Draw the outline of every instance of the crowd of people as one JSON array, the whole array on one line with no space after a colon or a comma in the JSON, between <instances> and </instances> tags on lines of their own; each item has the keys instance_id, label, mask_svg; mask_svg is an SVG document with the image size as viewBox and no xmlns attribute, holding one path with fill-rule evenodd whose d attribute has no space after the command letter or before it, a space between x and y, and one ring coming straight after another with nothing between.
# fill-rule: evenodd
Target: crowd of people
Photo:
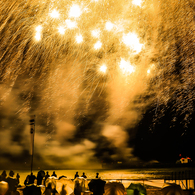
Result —
<instances>
[{"instance_id":1,"label":"crowd of people","mask_svg":"<svg viewBox=\"0 0 195 195\"><path fill-rule=\"evenodd\" d=\"M60 193L56 190L56 186L51 183L46 183L47 179L49 178L53 178L58 179L65 178L67 177L63 175L58 178L54 170L51 176L50 176L48 170L45 174L45 171L41 170L37 172L37 176L35 176L31 171L31 174L26 176L26 178L23 185L20 184L20 176L17 172L16 176L13 175L15 175L14 171L10 170L8 177L7 174L5 170L4 170L0 176L0 181L2 185L7 186L7 190L6 188L3 193L1 189L0 191L0 195L20 195L19 191L16 189L22 189L23 195L42 195L40 194L49 195L64 195L66 194L65 189L64 191L65 187L64 184ZM75 182L74 193L76 195L81 195L81 192L80 187L78 182ZM74 180L81 177L86 179L87 177L85 173L83 173L80 177L77 171L74 177ZM41 186L45 186L44 191L43 193L41 190ZM94 178L99 178L99 173L96 173L96 177Z\"/></svg>"}]
</instances>

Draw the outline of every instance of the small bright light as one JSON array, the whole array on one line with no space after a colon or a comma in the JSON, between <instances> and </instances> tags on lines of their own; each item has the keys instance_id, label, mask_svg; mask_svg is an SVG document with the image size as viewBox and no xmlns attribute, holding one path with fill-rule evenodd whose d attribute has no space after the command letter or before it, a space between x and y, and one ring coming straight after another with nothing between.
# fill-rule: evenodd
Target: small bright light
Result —
<instances>
[{"instance_id":1,"label":"small bright light","mask_svg":"<svg viewBox=\"0 0 195 195\"><path fill-rule=\"evenodd\" d=\"M50 14L51 17L54 18L59 18L60 14L59 13L55 8Z\"/></svg>"},{"instance_id":2,"label":"small bright light","mask_svg":"<svg viewBox=\"0 0 195 195\"><path fill-rule=\"evenodd\" d=\"M133 4L141 7L142 1L143 0L133 0L132 3Z\"/></svg>"},{"instance_id":3,"label":"small bright light","mask_svg":"<svg viewBox=\"0 0 195 195\"><path fill-rule=\"evenodd\" d=\"M82 35L77 35L76 37L76 41L77 43L81 43L83 40L83 39Z\"/></svg>"},{"instance_id":4,"label":"small bright light","mask_svg":"<svg viewBox=\"0 0 195 195\"><path fill-rule=\"evenodd\" d=\"M76 4L74 5L70 8L69 15L69 17L78 17L82 14L81 7L80 9L79 5Z\"/></svg>"},{"instance_id":5,"label":"small bright light","mask_svg":"<svg viewBox=\"0 0 195 195\"><path fill-rule=\"evenodd\" d=\"M102 45L103 44L99 41L97 41L94 46L95 49L100 49Z\"/></svg>"},{"instance_id":6,"label":"small bright light","mask_svg":"<svg viewBox=\"0 0 195 195\"><path fill-rule=\"evenodd\" d=\"M121 65L119 65L124 75L125 74L130 74L134 72L135 72L135 70L134 66L133 66L128 62L123 59L121 59L120 64Z\"/></svg>"},{"instance_id":7,"label":"small bright light","mask_svg":"<svg viewBox=\"0 0 195 195\"><path fill-rule=\"evenodd\" d=\"M147 73L150 74L150 69L149 70L148 68Z\"/></svg>"},{"instance_id":8,"label":"small bright light","mask_svg":"<svg viewBox=\"0 0 195 195\"><path fill-rule=\"evenodd\" d=\"M35 36L35 39L38 41L42 40L41 39L41 33L39 32L37 32Z\"/></svg>"},{"instance_id":9,"label":"small bright light","mask_svg":"<svg viewBox=\"0 0 195 195\"><path fill-rule=\"evenodd\" d=\"M125 45L130 47L138 53L141 51L143 44L140 44L139 39L135 33L130 33L123 35L123 36L122 40Z\"/></svg>"},{"instance_id":10,"label":"small bright light","mask_svg":"<svg viewBox=\"0 0 195 195\"><path fill-rule=\"evenodd\" d=\"M100 67L100 71L104 73L106 72L107 68L108 67L104 64Z\"/></svg>"},{"instance_id":11,"label":"small bright light","mask_svg":"<svg viewBox=\"0 0 195 195\"><path fill-rule=\"evenodd\" d=\"M36 28L36 32L41 32L42 28L41 24L40 26L39 24Z\"/></svg>"},{"instance_id":12,"label":"small bright light","mask_svg":"<svg viewBox=\"0 0 195 195\"><path fill-rule=\"evenodd\" d=\"M111 31L113 29L114 25L114 24L110 22L106 22L105 26L106 30Z\"/></svg>"},{"instance_id":13,"label":"small bright light","mask_svg":"<svg viewBox=\"0 0 195 195\"><path fill-rule=\"evenodd\" d=\"M35 38L38 42L39 41L41 40L41 36L42 26L40 25L38 25L35 30L36 30Z\"/></svg>"},{"instance_id":14,"label":"small bright light","mask_svg":"<svg viewBox=\"0 0 195 195\"><path fill-rule=\"evenodd\" d=\"M65 21L68 29L69 27L71 29L77 27L77 23L74 21L72 21L68 19Z\"/></svg>"},{"instance_id":15,"label":"small bright light","mask_svg":"<svg viewBox=\"0 0 195 195\"><path fill-rule=\"evenodd\" d=\"M96 29L91 31L92 36L98 38L100 35L100 30Z\"/></svg>"},{"instance_id":16,"label":"small bright light","mask_svg":"<svg viewBox=\"0 0 195 195\"><path fill-rule=\"evenodd\" d=\"M58 32L63 35L64 33L65 35L65 28L63 26L59 26L61 27L58 27Z\"/></svg>"}]
</instances>

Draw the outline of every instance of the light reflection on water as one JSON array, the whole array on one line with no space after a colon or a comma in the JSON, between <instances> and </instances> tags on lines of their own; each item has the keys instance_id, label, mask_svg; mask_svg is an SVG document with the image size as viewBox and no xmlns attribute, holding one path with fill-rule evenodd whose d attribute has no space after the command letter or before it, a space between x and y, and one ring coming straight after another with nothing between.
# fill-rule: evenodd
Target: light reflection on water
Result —
<instances>
[{"instance_id":1,"label":"light reflection on water","mask_svg":"<svg viewBox=\"0 0 195 195\"><path fill-rule=\"evenodd\" d=\"M172 172L186 171L190 171L192 169L190 168L161 168L151 169L147 168L145 169L141 168L143 169L130 169L110 170L101 169L89 170L55 170L55 172L57 175L57 177L64 175L68 178L73 179L76 172L77 171L78 171L80 177L84 171L88 179L92 179L95 178L97 172L99 172L99 175L101 179L110 180L121 180L125 185L125 183L129 184L129 180L133 180L156 179L164 179L171 176ZM15 173L14 178L18 172L20 175L20 185L23 185L25 179L28 174L30 174L30 170L14 170ZM48 171L51 176L54 170L44 170L45 172ZM38 170L33 170L33 174L37 176L37 174ZM9 170L5 170L7 171L7 175L9 174ZM1 174L2 172L4 170L1 170Z\"/></svg>"}]
</instances>

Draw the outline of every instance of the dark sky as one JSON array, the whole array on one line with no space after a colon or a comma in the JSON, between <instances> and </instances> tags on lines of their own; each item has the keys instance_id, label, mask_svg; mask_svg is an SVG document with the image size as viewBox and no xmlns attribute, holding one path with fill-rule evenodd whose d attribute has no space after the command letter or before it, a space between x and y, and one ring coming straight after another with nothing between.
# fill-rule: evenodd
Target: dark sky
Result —
<instances>
[{"instance_id":1,"label":"dark sky","mask_svg":"<svg viewBox=\"0 0 195 195\"><path fill-rule=\"evenodd\" d=\"M34 166L52 168L100 168L103 162L116 162L120 161L131 164L154 161L163 162L174 162L178 159L180 154L194 158L193 146L194 130L194 97L195 75L194 44L195 38L193 33L194 27L194 5L188 1L178 3L176 0L144 1L139 6L133 2L119 1L84 1L80 2L50 1L2 0L0 4L1 17L0 22L0 161L1 169L30 168L30 130L29 121L31 116L35 116Z\"/></svg>"}]
</instances>

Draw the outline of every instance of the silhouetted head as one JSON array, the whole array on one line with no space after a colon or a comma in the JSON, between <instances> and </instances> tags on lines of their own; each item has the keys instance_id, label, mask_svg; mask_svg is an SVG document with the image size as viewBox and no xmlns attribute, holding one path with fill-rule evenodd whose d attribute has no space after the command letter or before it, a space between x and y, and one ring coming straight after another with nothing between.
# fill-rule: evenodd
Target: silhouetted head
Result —
<instances>
[{"instance_id":1,"label":"silhouetted head","mask_svg":"<svg viewBox=\"0 0 195 195\"><path fill-rule=\"evenodd\" d=\"M9 176L13 177L14 176L14 172L12 170L9 172Z\"/></svg>"},{"instance_id":2,"label":"silhouetted head","mask_svg":"<svg viewBox=\"0 0 195 195\"><path fill-rule=\"evenodd\" d=\"M5 170L4 170L1 175L6 177L7 175Z\"/></svg>"}]
</instances>

